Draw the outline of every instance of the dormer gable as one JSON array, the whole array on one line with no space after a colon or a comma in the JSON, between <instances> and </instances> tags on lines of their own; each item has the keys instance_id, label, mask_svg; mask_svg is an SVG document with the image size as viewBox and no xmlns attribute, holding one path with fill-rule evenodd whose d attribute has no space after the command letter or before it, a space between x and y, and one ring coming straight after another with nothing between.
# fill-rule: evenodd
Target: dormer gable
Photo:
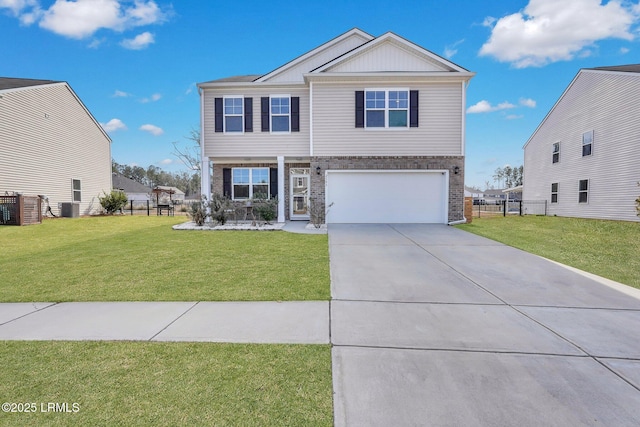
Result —
<instances>
[{"instance_id":1,"label":"dormer gable","mask_svg":"<svg viewBox=\"0 0 640 427\"><path fill-rule=\"evenodd\" d=\"M311 71L312 74L325 73L365 73L388 72L456 72L467 73L467 70L389 31L383 35L344 54Z\"/></svg>"},{"instance_id":2,"label":"dormer gable","mask_svg":"<svg viewBox=\"0 0 640 427\"><path fill-rule=\"evenodd\" d=\"M320 66L374 39L375 38L359 29L355 28L331 40L259 78L254 82L285 83L304 83L303 75Z\"/></svg>"}]
</instances>

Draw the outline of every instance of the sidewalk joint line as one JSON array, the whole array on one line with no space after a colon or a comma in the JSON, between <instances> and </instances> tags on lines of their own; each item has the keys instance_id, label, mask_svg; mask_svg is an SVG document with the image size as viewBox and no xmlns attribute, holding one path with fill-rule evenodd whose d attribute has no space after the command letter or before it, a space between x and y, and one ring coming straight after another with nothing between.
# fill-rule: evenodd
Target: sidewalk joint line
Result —
<instances>
[{"instance_id":1,"label":"sidewalk joint line","mask_svg":"<svg viewBox=\"0 0 640 427\"><path fill-rule=\"evenodd\" d=\"M152 341L159 335L189 312L194 308L201 302L197 300L194 304L181 314L169 323L163 328L155 334L150 338L147 341L151 342Z\"/></svg>"}]
</instances>

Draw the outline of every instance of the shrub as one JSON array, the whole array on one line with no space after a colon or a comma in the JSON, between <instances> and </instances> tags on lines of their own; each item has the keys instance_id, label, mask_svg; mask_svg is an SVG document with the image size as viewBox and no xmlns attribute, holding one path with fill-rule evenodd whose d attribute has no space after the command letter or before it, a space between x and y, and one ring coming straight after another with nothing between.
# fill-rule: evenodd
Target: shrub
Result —
<instances>
[{"instance_id":1,"label":"shrub","mask_svg":"<svg viewBox=\"0 0 640 427\"><path fill-rule=\"evenodd\" d=\"M99 196L99 200L102 207L107 214L111 215L117 211L122 209L126 204L128 200L126 195L123 191L117 190L112 190L108 195L105 191L104 196Z\"/></svg>"},{"instance_id":2,"label":"shrub","mask_svg":"<svg viewBox=\"0 0 640 427\"><path fill-rule=\"evenodd\" d=\"M199 226L203 226L205 222L207 216L206 209L206 197L202 196L201 200L197 202L191 204L188 214L195 223Z\"/></svg>"},{"instance_id":3,"label":"shrub","mask_svg":"<svg viewBox=\"0 0 640 427\"><path fill-rule=\"evenodd\" d=\"M207 204L210 210L210 214L211 218L223 226L225 224L228 218L228 212L231 208L231 204L230 199L226 197L216 193L212 195L211 201Z\"/></svg>"},{"instance_id":4,"label":"shrub","mask_svg":"<svg viewBox=\"0 0 640 427\"><path fill-rule=\"evenodd\" d=\"M267 224L271 224L271 220L272 221L277 218L277 214L278 200L276 197L271 199L256 199L254 204L253 211Z\"/></svg>"}]
</instances>

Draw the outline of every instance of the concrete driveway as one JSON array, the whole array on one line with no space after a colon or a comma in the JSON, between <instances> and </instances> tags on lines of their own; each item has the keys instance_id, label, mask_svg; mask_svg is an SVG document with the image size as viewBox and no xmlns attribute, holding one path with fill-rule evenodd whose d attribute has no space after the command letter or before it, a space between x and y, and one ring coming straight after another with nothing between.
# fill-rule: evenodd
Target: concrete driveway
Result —
<instances>
[{"instance_id":1,"label":"concrete driveway","mask_svg":"<svg viewBox=\"0 0 640 427\"><path fill-rule=\"evenodd\" d=\"M640 293L634 289L607 284L531 254L443 225L357 225L337 224L329 227L332 294L331 317L335 426L575 426L579 425L618 426L640 426Z\"/></svg>"}]
</instances>

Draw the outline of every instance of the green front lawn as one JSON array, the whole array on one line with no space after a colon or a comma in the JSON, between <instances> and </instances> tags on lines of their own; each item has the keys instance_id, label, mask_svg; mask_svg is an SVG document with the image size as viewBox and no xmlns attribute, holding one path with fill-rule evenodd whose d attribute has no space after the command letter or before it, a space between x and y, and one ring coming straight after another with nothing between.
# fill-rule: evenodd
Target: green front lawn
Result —
<instances>
[{"instance_id":1,"label":"green front lawn","mask_svg":"<svg viewBox=\"0 0 640 427\"><path fill-rule=\"evenodd\" d=\"M635 287L640 289L640 223L632 222L596 220L556 217L532 216L509 216L505 217L474 218L472 223L458 226L462 229L591 273Z\"/></svg>"},{"instance_id":2,"label":"green front lawn","mask_svg":"<svg viewBox=\"0 0 640 427\"><path fill-rule=\"evenodd\" d=\"M204 301L281 300L328 300L330 295L328 244L326 235L306 235L283 232L219 231L174 231L170 226L185 221L185 218L167 217L118 216L71 219L49 219L38 225L20 227L0 226L0 302L52 301Z\"/></svg>"},{"instance_id":3,"label":"green front lawn","mask_svg":"<svg viewBox=\"0 0 640 427\"><path fill-rule=\"evenodd\" d=\"M13 426L196 426L332 426L331 354L329 345L252 345L196 343L84 342L27 342L5 341L0 344L0 395L2 402L25 404L36 413L0 412L0 425ZM49 404L61 404L57 407L71 412L55 412Z\"/></svg>"}]
</instances>

